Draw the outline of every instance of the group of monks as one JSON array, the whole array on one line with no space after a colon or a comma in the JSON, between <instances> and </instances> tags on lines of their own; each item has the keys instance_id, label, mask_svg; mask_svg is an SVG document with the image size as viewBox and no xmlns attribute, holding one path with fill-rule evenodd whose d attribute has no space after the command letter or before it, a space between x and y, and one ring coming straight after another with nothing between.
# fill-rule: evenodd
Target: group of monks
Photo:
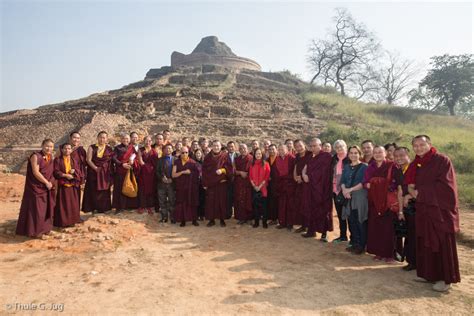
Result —
<instances>
[{"instance_id":1,"label":"group of monks","mask_svg":"<svg viewBox=\"0 0 474 316\"><path fill-rule=\"evenodd\" d=\"M113 148L108 143L108 134L104 131L98 133L96 144L90 145L86 151L81 145L81 136L77 131L70 134L69 141L59 146L59 152L54 156L54 142L50 139L43 140L42 149L29 156L25 185L16 234L39 238L51 231L52 226L69 227L81 222L80 210L86 213L122 212L127 209L150 214L159 213L161 222L199 225L198 221L206 219L208 227L216 225L226 226L226 220L234 216L240 225L253 220L253 227L274 225L278 228L301 233L304 238L316 238L319 233L321 241L328 242L327 232L333 231L333 209L336 209L340 233L333 243L348 242L347 251L356 255L367 253L374 255L374 260L382 260L388 263L406 260L409 264L402 268L407 271L416 269L418 281L431 283L435 291L448 291L452 284L460 281L455 235L459 230L456 178L452 163L448 157L436 151L428 135L418 135L411 142L416 157L410 162L410 150L392 143L380 146L369 140L350 147L342 140L338 140L332 145L312 137L307 146L303 140L289 140L277 145L266 139L262 145L255 139L250 146L231 141L224 145L218 139L211 142L207 139L192 140L187 137L172 144L170 131L166 130L153 138L146 135L140 145L138 133L121 134L121 143ZM131 175L138 181L138 195L132 198L124 194L122 187ZM83 187L83 195L81 208L81 191Z\"/></svg>"}]
</instances>

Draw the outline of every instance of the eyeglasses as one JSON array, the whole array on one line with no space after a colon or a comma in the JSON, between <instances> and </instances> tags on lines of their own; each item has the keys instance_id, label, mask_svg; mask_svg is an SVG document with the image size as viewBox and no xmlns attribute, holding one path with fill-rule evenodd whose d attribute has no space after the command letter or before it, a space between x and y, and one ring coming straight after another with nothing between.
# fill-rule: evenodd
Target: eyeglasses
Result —
<instances>
[{"instance_id":1,"label":"eyeglasses","mask_svg":"<svg viewBox=\"0 0 474 316\"><path fill-rule=\"evenodd\" d=\"M190 154L187 152L182 152L182 154Z\"/></svg>"}]
</instances>

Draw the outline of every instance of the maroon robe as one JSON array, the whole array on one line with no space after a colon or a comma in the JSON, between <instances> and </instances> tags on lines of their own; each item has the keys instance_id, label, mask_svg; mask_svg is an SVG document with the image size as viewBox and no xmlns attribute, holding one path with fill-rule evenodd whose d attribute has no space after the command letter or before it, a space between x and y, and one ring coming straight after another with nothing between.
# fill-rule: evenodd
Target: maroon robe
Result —
<instances>
[{"instance_id":1,"label":"maroon robe","mask_svg":"<svg viewBox=\"0 0 474 316\"><path fill-rule=\"evenodd\" d=\"M80 184L84 184L87 174L87 154L85 149L81 146L74 148L71 154L71 158L77 162L78 164L78 169L80 176Z\"/></svg>"},{"instance_id":2,"label":"maroon robe","mask_svg":"<svg viewBox=\"0 0 474 316\"><path fill-rule=\"evenodd\" d=\"M365 184L370 183L370 187L368 190L368 220L367 243L367 252L383 258L388 258L393 259L394 255L395 245L396 240L393 222L397 215L387 209L386 198L389 187L387 180L387 176L389 171L393 165L393 162L387 160L383 162L381 166L377 167L375 160L372 160L366 170L363 183Z\"/></svg>"},{"instance_id":3,"label":"maroon robe","mask_svg":"<svg viewBox=\"0 0 474 316\"><path fill-rule=\"evenodd\" d=\"M202 185L206 188L205 207L205 215L206 219L211 220L219 219L224 220L226 216L227 204L227 185L233 174L233 167L227 152L222 152L215 154L211 151L205 158L202 167ZM215 174L217 170L224 168L226 172L220 175Z\"/></svg>"},{"instance_id":4,"label":"maroon robe","mask_svg":"<svg viewBox=\"0 0 474 316\"><path fill-rule=\"evenodd\" d=\"M47 189L46 185L41 182L34 176L31 161L31 156L36 155L40 173L50 182L54 181L53 173L54 169L53 159L47 162L42 151L32 153L28 161L24 192L20 209L16 230L16 234L32 237L35 237L48 232L52 229L55 203L54 196L54 187L50 190Z\"/></svg>"},{"instance_id":5,"label":"maroon robe","mask_svg":"<svg viewBox=\"0 0 474 316\"><path fill-rule=\"evenodd\" d=\"M180 172L188 169L192 172L189 174L185 174L173 179L176 191L175 210L175 218L177 222L193 221L197 220L197 211L199 204L199 176L200 172L198 164L193 159L188 159L184 165L181 159L175 159L176 172Z\"/></svg>"},{"instance_id":6,"label":"maroon robe","mask_svg":"<svg viewBox=\"0 0 474 316\"><path fill-rule=\"evenodd\" d=\"M294 156L288 153L283 159L279 154L274 163L277 170L278 175L278 179L277 181L278 185L277 189L278 203L278 218L280 226L290 226L294 224L294 195L295 183L293 177L294 160L295 160Z\"/></svg>"},{"instance_id":7,"label":"maroon robe","mask_svg":"<svg viewBox=\"0 0 474 316\"><path fill-rule=\"evenodd\" d=\"M294 202L295 200L294 224L298 225L302 225L307 228L309 224L309 219L307 216L305 201L306 203L305 197L309 194L305 191L309 191L309 184L303 181L302 183L295 182L295 187ZM311 158L312 154L310 151L305 151L303 158L298 154L296 155L295 160L295 165L296 175L302 177L302 171L305 166Z\"/></svg>"},{"instance_id":8,"label":"maroon robe","mask_svg":"<svg viewBox=\"0 0 474 316\"><path fill-rule=\"evenodd\" d=\"M114 186L112 200L112 207L118 210L129 209L133 209L138 208L139 201L138 196L134 198L131 198L123 194L122 193L122 189L125 178L128 170L121 166L125 163L129 163L129 160L132 154L136 153L135 148L130 144L126 146L122 144L120 144L114 148L114 155L113 160L115 173L114 176Z\"/></svg>"},{"instance_id":9,"label":"maroon robe","mask_svg":"<svg viewBox=\"0 0 474 316\"><path fill-rule=\"evenodd\" d=\"M96 210L101 213L111 210L111 193L110 189L112 182L112 164L111 164L114 153L113 149L107 144L102 158L97 157L98 146L94 144L91 147L93 151L92 156L92 161L98 169L97 172L91 168L88 168L82 208L82 212L91 212Z\"/></svg>"},{"instance_id":10,"label":"maroon robe","mask_svg":"<svg viewBox=\"0 0 474 316\"><path fill-rule=\"evenodd\" d=\"M270 166L270 176L268 188L268 217L269 220L274 221L278 220L278 197L277 190L278 186L279 178L275 162L276 160L276 156L272 164L269 157L268 161Z\"/></svg>"},{"instance_id":11,"label":"maroon robe","mask_svg":"<svg viewBox=\"0 0 474 316\"><path fill-rule=\"evenodd\" d=\"M62 155L54 159L54 176L57 180L57 190L54 218L54 226L59 227L66 227L71 226L81 221L80 214L80 186L83 178L80 163L70 156L71 168L75 170L74 179L70 180L63 177L66 171L63 157Z\"/></svg>"},{"instance_id":12,"label":"maroon robe","mask_svg":"<svg viewBox=\"0 0 474 316\"><path fill-rule=\"evenodd\" d=\"M245 221L253 219L254 216L252 206L252 188L248 174L246 178L240 177L242 176L236 174L234 178L234 190L233 194L234 202L234 218L240 221ZM235 158L234 162L236 171L242 171L248 173L253 159L252 155L248 154L245 156L239 156Z\"/></svg>"},{"instance_id":13,"label":"maroon robe","mask_svg":"<svg viewBox=\"0 0 474 316\"><path fill-rule=\"evenodd\" d=\"M157 210L159 210L159 205L157 195L157 181L155 175L155 170L156 164L158 160L158 154L153 148L147 153L143 146L140 150L142 159L145 164L140 166L138 180L138 192L140 207L143 208L149 208L153 207ZM136 161L139 159L137 157Z\"/></svg>"},{"instance_id":14,"label":"maroon robe","mask_svg":"<svg viewBox=\"0 0 474 316\"><path fill-rule=\"evenodd\" d=\"M440 154L434 154L430 160L416 169L415 184L418 194L416 201L416 255L417 275L433 282L442 280L446 283L453 283L460 282L460 275L456 244L455 233L459 231L459 218L456 177L452 163L447 156Z\"/></svg>"},{"instance_id":15,"label":"maroon robe","mask_svg":"<svg viewBox=\"0 0 474 316\"><path fill-rule=\"evenodd\" d=\"M307 218L308 226L308 233L311 234L316 232L324 234L333 230L333 208L332 171L332 157L330 153L320 151L318 155L314 156L311 155L307 163L307 174L309 178L309 183L308 190L304 191L305 209L305 218Z\"/></svg>"}]
</instances>

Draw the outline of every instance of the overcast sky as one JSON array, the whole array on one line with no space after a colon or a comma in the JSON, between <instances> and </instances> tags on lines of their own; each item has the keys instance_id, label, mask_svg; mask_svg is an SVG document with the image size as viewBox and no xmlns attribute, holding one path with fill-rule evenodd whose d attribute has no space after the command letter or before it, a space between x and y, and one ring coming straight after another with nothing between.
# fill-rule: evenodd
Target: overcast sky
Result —
<instances>
[{"instance_id":1,"label":"overcast sky","mask_svg":"<svg viewBox=\"0 0 474 316\"><path fill-rule=\"evenodd\" d=\"M236 54L256 60L265 71L278 71L287 69L307 79L311 77L306 60L307 48L311 39L324 37L330 25L335 7L347 7L356 19L364 23L381 41L384 48L397 51L407 58L413 59L426 66L431 55L472 53L473 27L472 23L473 7L470 1L454 3L450 2L323 2L319 1L309 2L207 2L185 1L178 2L136 1L17 1L1 0L1 97L0 112L23 108L30 108L82 97L98 92L118 88L126 84L143 79L148 69L169 65L172 51L190 53L203 36L215 35L230 47Z\"/></svg>"}]
</instances>

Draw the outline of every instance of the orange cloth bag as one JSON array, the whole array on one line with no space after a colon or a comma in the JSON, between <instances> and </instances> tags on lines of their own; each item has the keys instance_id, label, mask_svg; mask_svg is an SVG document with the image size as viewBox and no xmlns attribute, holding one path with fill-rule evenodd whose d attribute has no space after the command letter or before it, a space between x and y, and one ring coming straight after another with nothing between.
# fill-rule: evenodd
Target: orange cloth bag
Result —
<instances>
[{"instance_id":1,"label":"orange cloth bag","mask_svg":"<svg viewBox=\"0 0 474 316\"><path fill-rule=\"evenodd\" d=\"M133 198L137 197L138 191L138 187L136 179L131 169L129 169L125 177L122 188L122 194L128 197Z\"/></svg>"}]
</instances>

